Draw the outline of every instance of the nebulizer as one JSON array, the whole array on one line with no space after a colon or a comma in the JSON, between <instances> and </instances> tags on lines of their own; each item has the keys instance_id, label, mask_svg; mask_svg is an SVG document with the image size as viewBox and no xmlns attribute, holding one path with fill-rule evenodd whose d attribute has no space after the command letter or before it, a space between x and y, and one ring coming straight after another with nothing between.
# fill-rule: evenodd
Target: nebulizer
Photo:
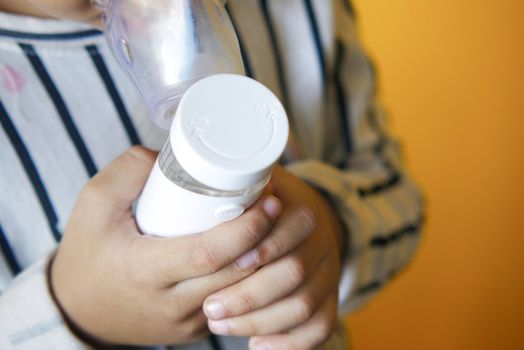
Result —
<instances>
[{"instance_id":1,"label":"nebulizer","mask_svg":"<svg viewBox=\"0 0 524 350\"><path fill-rule=\"evenodd\" d=\"M221 223L235 218L256 201L269 181L273 167L285 148L288 135L288 122L284 108L275 95L263 85L245 76L239 47L235 32L221 0L95 0L102 9L105 34L113 54L144 100L155 125L169 130L169 135L162 148L136 207L136 220L143 233L160 236L175 236L202 232Z\"/></svg>"}]
</instances>

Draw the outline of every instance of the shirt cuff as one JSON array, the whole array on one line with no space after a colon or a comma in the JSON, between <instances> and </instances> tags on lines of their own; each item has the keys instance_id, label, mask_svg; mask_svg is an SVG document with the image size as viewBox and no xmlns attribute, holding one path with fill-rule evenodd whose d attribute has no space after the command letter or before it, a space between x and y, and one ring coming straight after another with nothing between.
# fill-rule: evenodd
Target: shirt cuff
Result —
<instances>
[{"instance_id":1,"label":"shirt cuff","mask_svg":"<svg viewBox=\"0 0 524 350\"><path fill-rule=\"evenodd\" d=\"M48 257L37 262L17 277L3 293L0 298L0 349L32 350L47 349L68 349L72 350L91 349L88 345L76 338L69 330L51 296L48 284L47 271L52 257Z\"/></svg>"}]
</instances>

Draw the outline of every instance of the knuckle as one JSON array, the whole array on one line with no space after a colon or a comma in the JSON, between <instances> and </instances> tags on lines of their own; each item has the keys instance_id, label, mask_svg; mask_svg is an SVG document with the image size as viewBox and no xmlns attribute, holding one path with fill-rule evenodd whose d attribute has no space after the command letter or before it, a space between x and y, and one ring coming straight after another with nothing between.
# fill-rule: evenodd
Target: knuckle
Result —
<instances>
[{"instance_id":1,"label":"knuckle","mask_svg":"<svg viewBox=\"0 0 524 350\"><path fill-rule=\"evenodd\" d=\"M208 244L203 243L195 248L192 254L192 260L194 265L197 270L202 272L208 274L214 273L220 270L222 266L221 265L212 250Z\"/></svg>"},{"instance_id":2,"label":"knuckle","mask_svg":"<svg viewBox=\"0 0 524 350\"><path fill-rule=\"evenodd\" d=\"M297 256L291 256L287 258L286 265L286 269L288 273L291 280L297 284L301 284L306 281L307 275L307 270L305 262Z\"/></svg>"},{"instance_id":3,"label":"knuckle","mask_svg":"<svg viewBox=\"0 0 524 350\"><path fill-rule=\"evenodd\" d=\"M305 222L310 230L314 230L317 226L317 215L316 210L311 206L309 205L305 205L301 207L300 212L303 217Z\"/></svg>"},{"instance_id":4,"label":"knuckle","mask_svg":"<svg viewBox=\"0 0 524 350\"><path fill-rule=\"evenodd\" d=\"M253 241L253 244L257 243L261 238L269 229L269 223L267 217L260 211L254 211L251 216L246 227L248 233L249 233L250 237Z\"/></svg>"},{"instance_id":5,"label":"knuckle","mask_svg":"<svg viewBox=\"0 0 524 350\"><path fill-rule=\"evenodd\" d=\"M304 322L308 320L312 317L315 312L316 307L315 303L313 299L306 295L302 295L295 300L295 311L298 322Z\"/></svg>"},{"instance_id":6,"label":"knuckle","mask_svg":"<svg viewBox=\"0 0 524 350\"><path fill-rule=\"evenodd\" d=\"M251 295L247 294L240 294L238 300L241 306L241 310L244 312L249 312L255 309L255 304Z\"/></svg>"},{"instance_id":7,"label":"knuckle","mask_svg":"<svg viewBox=\"0 0 524 350\"><path fill-rule=\"evenodd\" d=\"M269 257L278 257L283 255L284 253L284 246L281 241L280 241L278 236L274 235L270 235L272 236L268 237L267 242L261 250L263 251L263 259L268 261Z\"/></svg>"}]
</instances>

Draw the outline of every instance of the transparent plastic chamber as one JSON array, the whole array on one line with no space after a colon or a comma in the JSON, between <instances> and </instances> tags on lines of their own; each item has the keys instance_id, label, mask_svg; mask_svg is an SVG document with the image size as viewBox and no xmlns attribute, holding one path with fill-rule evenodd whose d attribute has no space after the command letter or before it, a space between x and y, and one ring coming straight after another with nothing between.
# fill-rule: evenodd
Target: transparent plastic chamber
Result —
<instances>
[{"instance_id":1,"label":"transparent plastic chamber","mask_svg":"<svg viewBox=\"0 0 524 350\"><path fill-rule=\"evenodd\" d=\"M281 155L287 142L289 128L285 110L274 94L262 84L244 76L228 74L219 74L202 79L190 87L181 100L171 126L169 136L162 149L139 199L136 212L137 222L143 233L161 236L174 236L202 232L223 222L236 218L255 202L269 181L273 167Z\"/></svg>"},{"instance_id":2,"label":"transparent plastic chamber","mask_svg":"<svg viewBox=\"0 0 524 350\"><path fill-rule=\"evenodd\" d=\"M170 131L136 206L136 220L143 233L160 236L174 236L202 232L225 221L236 218L258 198L269 181L274 164L280 157L287 143L288 123L284 108L276 96L263 85L245 76L238 41L230 20L221 0L102 0L96 2L103 8L106 37L115 57L143 98L156 125Z\"/></svg>"},{"instance_id":3,"label":"transparent plastic chamber","mask_svg":"<svg viewBox=\"0 0 524 350\"><path fill-rule=\"evenodd\" d=\"M103 16L107 40L114 54L127 75L134 84L148 106L153 120L160 128L169 129L173 114L169 112L176 108L186 90L197 81L207 76L222 73L245 74L237 38L233 27L222 2L217 0L108 0L99 3L104 11Z\"/></svg>"},{"instance_id":4,"label":"transparent plastic chamber","mask_svg":"<svg viewBox=\"0 0 524 350\"><path fill-rule=\"evenodd\" d=\"M270 180L272 174L269 174L261 181L254 185L241 190L231 191L222 190L210 187L194 179L179 163L173 151L169 138L165 142L159 154L158 161L159 166L163 174L174 184L194 193L200 194L213 197L237 197L248 196L261 192Z\"/></svg>"}]
</instances>

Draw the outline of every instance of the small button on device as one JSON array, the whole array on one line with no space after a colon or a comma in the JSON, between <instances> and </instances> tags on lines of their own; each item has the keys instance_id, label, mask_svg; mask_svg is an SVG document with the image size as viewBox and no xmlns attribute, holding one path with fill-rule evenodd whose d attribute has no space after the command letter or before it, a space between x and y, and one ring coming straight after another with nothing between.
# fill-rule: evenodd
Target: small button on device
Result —
<instances>
[{"instance_id":1,"label":"small button on device","mask_svg":"<svg viewBox=\"0 0 524 350\"><path fill-rule=\"evenodd\" d=\"M238 217L243 213L245 209L243 206L239 205L225 205L227 206L222 206L216 209L214 213L217 218L224 220L230 220L234 219Z\"/></svg>"}]
</instances>

